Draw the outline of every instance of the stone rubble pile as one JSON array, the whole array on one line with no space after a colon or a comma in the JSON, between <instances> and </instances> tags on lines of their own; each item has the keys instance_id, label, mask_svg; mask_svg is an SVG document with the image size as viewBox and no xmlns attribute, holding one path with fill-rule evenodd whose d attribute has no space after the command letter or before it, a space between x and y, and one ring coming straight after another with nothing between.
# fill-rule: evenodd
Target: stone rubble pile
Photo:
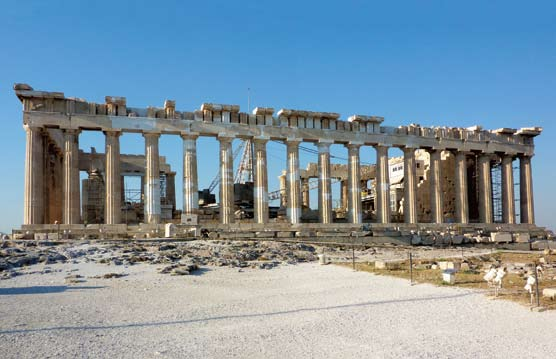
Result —
<instances>
[{"instance_id":1,"label":"stone rubble pile","mask_svg":"<svg viewBox=\"0 0 556 359\"><path fill-rule=\"evenodd\" d=\"M251 268L270 269L283 264L295 264L301 262L317 261L316 248L310 245L273 242L235 241L225 241L206 241L155 243L129 243L105 244L90 242L77 242L73 244L57 244L46 241L2 241L0 245L0 278L4 279L13 277L18 274L18 269L37 264L92 262L117 266L128 266L140 263L145 263L166 266L159 269L159 273L168 273L174 275L187 275L197 270L202 266L224 266L242 268Z\"/></svg>"}]
</instances>

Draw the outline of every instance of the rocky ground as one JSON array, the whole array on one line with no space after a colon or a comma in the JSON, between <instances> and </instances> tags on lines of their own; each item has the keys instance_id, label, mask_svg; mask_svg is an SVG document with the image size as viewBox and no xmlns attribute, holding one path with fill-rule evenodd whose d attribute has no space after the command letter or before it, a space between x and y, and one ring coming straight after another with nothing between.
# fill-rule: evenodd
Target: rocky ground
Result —
<instances>
[{"instance_id":1,"label":"rocky ground","mask_svg":"<svg viewBox=\"0 0 556 359\"><path fill-rule=\"evenodd\" d=\"M157 270L170 264L150 265L143 261L129 266L87 261L82 256L62 263L38 264L18 269L22 274L0 282L0 354L2 358L265 358L343 358L366 357L395 358L549 358L556 350L553 334L556 312L533 313L527 308L508 301L490 300L476 290L422 284L411 286L407 280L353 271L349 268L332 265L323 266L314 262L295 265L283 263L271 269L205 266L189 275L166 275ZM50 266L50 273L41 271Z\"/></svg>"},{"instance_id":2,"label":"rocky ground","mask_svg":"<svg viewBox=\"0 0 556 359\"><path fill-rule=\"evenodd\" d=\"M0 245L0 279L7 279L25 273L22 269L36 264L73 263L90 262L120 267L127 267L140 263L159 265L159 272L164 274L185 275L206 266L271 269L281 264L296 264L300 262L308 262L317 260L316 247L304 244L293 244L273 242L227 241L207 241L147 243L134 242L110 243L79 241L68 243L59 243L44 241L2 241ZM42 270L48 272L49 267L44 265Z\"/></svg>"},{"instance_id":3,"label":"rocky ground","mask_svg":"<svg viewBox=\"0 0 556 359\"><path fill-rule=\"evenodd\" d=\"M40 271L48 273L51 263L85 263L89 262L102 264L116 268L125 268L141 263L156 265L161 274L185 275L205 267L219 267L271 269L284 264L288 265L318 260L318 254L325 254L328 261L335 262L351 262L353 254L358 262L373 261L383 259L394 260L407 258L409 251L413 252L415 258L448 258L456 256L481 254L486 251L471 247L461 248L432 249L431 247L420 247L408 248L400 247L356 248L355 253L350 246L332 246L326 247L300 243L289 243L269 241L249 241L203 240L184 242L119 242L76 241L68 242L34 241L0 241L0 279L7 279L29 272L28 267L32 270L36 264L42 264Z\"/></svg>"}]
</instances>

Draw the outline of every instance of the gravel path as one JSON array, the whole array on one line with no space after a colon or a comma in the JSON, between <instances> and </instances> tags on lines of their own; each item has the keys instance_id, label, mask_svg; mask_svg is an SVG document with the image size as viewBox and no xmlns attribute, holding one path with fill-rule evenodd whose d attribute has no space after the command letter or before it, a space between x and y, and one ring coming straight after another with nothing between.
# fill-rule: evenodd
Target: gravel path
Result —
<instances>
[{"instance_id":1,"label":"gravel path","mask_svg":"<svg viewBox=\"0 0 556 359\"><path fill-rule=\"evenodd\" d=\"M70 264L51 264L53 272L46 274L28 274L0 282L0 356L4 358L75 357L148 358L154 357L237 358L336 358L369 357L392 358L422 357L465 358L489 357L494 358L552 357L556 351L556 312L532 313L526 308L511 302L488 300L483 294L463 289L422 285L410 287L405 280L379 276L335 266L321 266L313 263L279 267L273 270L218 268L207 269L199 275L181 276L160 275L155 266L142 264L125 268L88 263ZM74 269L87 280L83 283L65 284L64 277ZM89 277L115 271L128 273L123 278L97 279Z\"/></svg>"}]
</instances>

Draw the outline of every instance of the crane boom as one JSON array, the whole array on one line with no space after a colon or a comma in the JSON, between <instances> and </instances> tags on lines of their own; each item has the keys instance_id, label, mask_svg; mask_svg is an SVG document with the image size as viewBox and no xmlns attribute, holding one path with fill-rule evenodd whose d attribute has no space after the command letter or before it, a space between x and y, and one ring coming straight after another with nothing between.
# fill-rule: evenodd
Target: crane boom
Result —
<instances>
[{"instance_id":1,"label":"crane boom","mask_svg":"<svg viewBox=\"0 0 556 359\"><path fill-rule=\"evenodd\" d=\"M213 193L214 189L217 187L221 179L220 172L219 170L217 174L210 184L208 188L210 193ZM239 145L235 150L233 153L233 157L234 161L238 156L245 146L245 141L241 141Z\"/></svg>"}]
</instances>

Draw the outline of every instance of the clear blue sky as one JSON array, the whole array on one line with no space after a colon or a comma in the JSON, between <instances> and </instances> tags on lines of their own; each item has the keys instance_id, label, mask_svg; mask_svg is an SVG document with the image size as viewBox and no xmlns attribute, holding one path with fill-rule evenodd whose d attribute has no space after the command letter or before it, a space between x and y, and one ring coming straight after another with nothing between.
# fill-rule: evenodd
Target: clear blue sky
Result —
<instances>
[{"instance_id":1,"label":"clear blue sky","mask_svg":"<svg viewBox=\"0 0 556 359\"><path fill-rule=\"evenodd\" d=\"M554 229L556 208L555 171L552 148L556 143L556 3L552 1L343 1L339 2L265 1L20 1L4 0L0 6L0 146L2 173L0 181L0 231L8 231L21 223L22 213L25 137L22 127L21 106L11 88L14 82L27 82L37 90L62 91L68 96L103 102L105 95L126 96L130 107L162 106L164 99L176 99L178 109L194 110L203 102L239 104L246 109L246 88L252 88L252 105L338 112L345 118L354 113L385 116L385 125L397 126L403 124L466 126L482 124L485 128L543 126L545 131L537 140L536 154L533 163L537 223ZM207 186L216 172L217 149L211 141L201 141L200 185ZM164 135L161 141L161 152L180 173L181 141ZM282 147L274 143L269 151L274 173L269 174L272 188L276 188L277 169L284 167ZM136 153L143 152L142 138L127 135L122 138L122 151ZM103 152L103 136L86 134L81 137L81 149L94 145ZM374 162L374 151L364 149L362 162ZM345 149L337 145L333 152L345 157Z\"/></svg>"}]
</instances>

